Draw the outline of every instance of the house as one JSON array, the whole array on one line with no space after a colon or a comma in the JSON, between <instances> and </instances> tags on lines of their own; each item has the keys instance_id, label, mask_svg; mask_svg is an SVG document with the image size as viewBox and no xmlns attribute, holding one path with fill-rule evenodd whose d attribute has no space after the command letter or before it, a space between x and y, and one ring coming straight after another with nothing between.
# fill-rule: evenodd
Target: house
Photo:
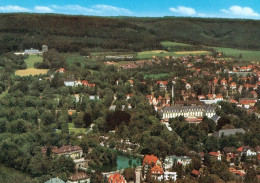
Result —
<instances>
[{"instance_id":1,"label":"house","mask_svg":"<svg viewBox=\"0 0 260 183\"><path fill-rule=\"evenodd\" d=\"M206 98L205 97L204 95L198 95L198 100L202 100Z\"/></svg>"},{"instance_id":2,"label":"house","mask_svg":"<svg viewBox=\"0 0 260 183\"><path fill-rule=\"evenodd\" d=\"M148 165L152 166L151 167L155 165L160 165L160 161L159 160L156 156L152 155L146 155L143 161L143 166Z\"/></svg>"},{"instance_id":3,"label":"house","mask_svg":"<svg viewBox=\"0 0 260 183\"><path fill-rule=\"evenodd\" d=\"M215 159L219 161L221 161L222 157L222 155L219 151L217 152L212 152L214 151L208 153L209 155L210 156Z\"/></svg>"},{"instance_id":4,"label":"house","mask_svg":"<svg viewBox=\"0 0 260 183\"><path fill-rule=\"evenodd\" d=\"M214 133L213 135L214 137L218 137L218 138L222 136L222 135L224 136L235 135L237 133L243 133L244 135L245 131L243 128L237 128L235 129L229 129L219 130L219 131Z\"/></svg>"},{"instance_id":5,"label":"house","mask_svg":"<svg viewBox=\"0 0 260 183\"><path fill-rule=\"evenodd\" d=\"M37 49L30 48L32 49L25 49L24 53L26 54L33 55L35 54L36 55L40 53L41 52Z\"/></svg>"},{"instance_id":6,"label":"house","mask_svg":"<svg viewBox=\"0 0 260 183\"><path fill-rule=\"evenodd\" d=\"M74 87L76 83L76 80L74 79L65 79L64 81L64 85L67 86Z\"/></svg>"},{"instance_id":7,"label":"house","mask_svg":"<svg viewBox=\"0 0 260 183\"><path fill-rule=\"evenodd\" d=\"M230 85L230 87L232 90L236 90L237 86L236 87L236 83L232 82Z\"/></svg>"},{"instance_id":8,"label":"house","mask_svg":"<svg viewBox=\"0 0 260 183\"><path fill-rule=\"evenodd\" d=\"M226 147L224 148L223 149L223 153L226 157L226 159L229 163L231 159L233 159L238 156L238 151L234 148L236 147Z\"/></svg>"},{"instance_id":9,"label":"house","mask_svg":"<svg viewBox=\"0 0 260 183\"><path fill-rule=\"evenodd\" d=\"M167 88L168 81L157 81L157 85L159 85L160 90L166 90Z\"/></svg>"},{"instance_id":10,"label":"house","mask_svg":"<svg viewBox=\"0 0 260 183\"><path fill-rule=\"evenodd\" d=\"M164 175L164 172L162 167L158 165L153 166L151 169L150 168L152 178L156 180L159 178L157 177L160 177Z\"/></svg>"},{"instance_id":11,"label":"house","mask_svg":"<svg viewBox=\"0 0 260 183\"><path fill-rule=\"evenodd\" d=\"M67 183L90 183L90 177L84 172L80 172L75 174L74 174L68 178Z\"/></svg>"},{"instance_id":12,"label":"house","mask_svg":"<svg viewBox=\"0 0 260 183\"><path fill-rule=\"evenodd\" d=\"M158 176L157 180L160 181L165 180L166 181L170 181L171 180L176 181L177 179L177 172L171 172L165 171L163 174L163 175Z\"/></svg>"},{"instance_id":13,"label":"house","mask_svg":"<svg viewBox=\"0 0 260 183\"><path fill-rule=\"evenodd\" d=\"M134 83L133 80L128 80L128 84L129 83L132 88Z\"/></svg>"},{"instance_id":14,"label":"house","mask_svg":"<svg viewBox=\"0 0 260 183\"><path fill-rule=\"evenodd\" d=\"M227 84L227 82L225 78L221 80L220 83L222 86L226 86Z\"/></svg>"},{"instance_id":15,"label":"house","mask_svg":"<svg viewBox=\"0 0 260 183\"><path fill-rule=\"evenodd\" d=\"M256 152L252 150L252 148L248 146L242 146L237 149L237 152L238 150L240 157L242 154L246 154L246 156L255 156L257 153Z\"/></svg>"},{"instance_id":16,"label":"house","mask_svg":"<svg viewBox=\"0 0 260 183\"><path fill-rule=\"evenodd\" d=\"M119 173L115 173L115 174L110 175L108 179L108 183L127 183L127 182L123 176Z\"/></svg>"},{"instance_id":17,"label":"house","mask_svg":"<svg viewBox=\"0 0 260 183\"><path fill-rule=\"evenodd\" d=\"M171 156L167 156L164 161L164 166L166 170L172 168L172 167L176 161L177 164L178 163L183 164L181 165L186 166L191 163L191 158L187 156L179 156L173 155Z\"/></svg>"},{"instance_id":18,"label":"house","mask_svg":"<svg viewBox=\"0 0 260 183\"><path fill-rule=\"evenodd\" d=\"M45 182L46 183L65 183L65 182L57 177L55 178L53 178Z\"/></svg>"},{"instance_id":19,"label":"house","mask_svg":"<svg viewBox=\"0 0 260 183\"><path fill-rule=\"evenodd\" d=\"M82 157L83 153L83 149L79 146L66 145L59 148L57 146L45 147L47 146L42 147L42 154L46 155L46 153L48 149L49 148L51 152L51 156L54 157L59 157L63 155L69 157L73 159L75 164L76 164L76 169L80 169L78 168L84 169L88 167L88 160L86 160L83 158Z\"/></svg>"},{"instance_id":20,"label":"house","mask_svg":"<svg viewBox=\"0 0 260 183\"><path fill-rule=\"evenodd\" d=\"M187 90L191 89L191 84L187 83L186 84L186 88Z\"/></svg>"},{"instance_id":21,"label":"house","mask_svg":"<svg viewBox=\"0 0 260 183\"><path fill-rule=\"evenodd\" d=\"M198 170L194 169L193 169L191 173L193 176L198 177L200 176L200 172Z\"/></svg>"},{"instance_id":22,"label":"house","mask_svg":"<svg viewBox=\"0 0 260 183\"><path fill-rule=\"evenodd\" d=\"M64 68L60 68L56 70L56 73L65 73L66 70Z\"/></svg>"}]
</instances>

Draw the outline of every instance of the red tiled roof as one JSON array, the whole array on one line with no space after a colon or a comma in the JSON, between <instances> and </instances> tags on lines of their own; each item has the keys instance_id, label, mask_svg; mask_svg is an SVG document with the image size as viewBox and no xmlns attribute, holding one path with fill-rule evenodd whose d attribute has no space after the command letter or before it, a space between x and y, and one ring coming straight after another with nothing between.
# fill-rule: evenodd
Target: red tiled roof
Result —
<instances>
[{"instance_id":1,"label":"red tiled roof","mask_svg":"<svg viewBox=\"0 0 260 183\"><path fill-rule=\"evenodd\" d=\"M198 176L199 174L200 176L200 172L197 170L193 169L191 173Z\"/></svg>"},{"instance_id":2,"label":"red tiled roof","mask_svg":"<svg viewBox=\"0 0 260 183\"><path fill-rule=\"evenodd\" d=\"M85 172L81 172L77 173L69 177L68 180L73 181L78 181L86 179L90 178L89 177Z\"/></svg>"},{"instance_id":3,"label":"red tiled roof","mask_svg":"<svg viewBox=\"0 0 260 183\"><path fill-rule=\"evenodd\" d=\"M115 173L115 174L109 176L108 181L110 183L126 183L126 181L123 176L119 173Z\"/></svg>"},{"instance_id":4,"label":"red tiled roof","mask_svg":"<svg viewBox=\"0 0 260 183\"><path fill-rule=\"evenodd\" d=\"M79 146L78 146L66 145L68 146L63 146L59 148L56 146L52 146L51 149L52 153L59 154L68 153L70 152L82 150L83 149ZM47 149L47 147L42 147L42 153L46 153Z\"/></svg>"},{"instance_id":5,"label":"red tiled roof","mask_svg":"<svg viewBox=\"0 0 260 183\"><path fill-rule=\"evenodd\" d=\"M168 83L168 81L157 81L157 84L161 84L162 82L163 85L167 85Z\"/></svg>"},{"instance_id":6,"label":"red tiled roof","mask_svg":"<svg viewBox=\"0 0 260 183\"><path fill-rule=\"evenodd\" d=\"M143 165L147 164L151 165L154 164L155 165L158 160L158 158L156 156L152 155L146 155L143 161Z\"/></svg>"},{"instance_id":7,"label":"red tiled roof","mask_svg":"<svg viewBox=\"0 0 260 183\"><path fill-rule=\"evenodd\" d=\"M216 156L216 157L222 154L218 152L209 152L208 154L212 156Z\"/></svg>"},{"instance_id":8,"label":"red tiled roof","mask_svg":"<svg viewBox=\"0 0 260 183\"><path fill-rule=\"evenodd\" d=\"M163 174L163 168L157 165L155 167L154 165L151 169L151 173L154 174Z\"/></svg>"}]
</instances>

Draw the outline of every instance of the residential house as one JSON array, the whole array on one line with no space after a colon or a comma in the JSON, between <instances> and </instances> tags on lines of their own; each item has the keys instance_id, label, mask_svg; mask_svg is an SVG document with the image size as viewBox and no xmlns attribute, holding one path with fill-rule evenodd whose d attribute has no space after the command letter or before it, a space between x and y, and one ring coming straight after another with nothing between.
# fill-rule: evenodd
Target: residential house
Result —
<instances>
[{"instance_id":1,"label":"residential house","mask_svg":"<svg viewBox=\"0 0 260 183\"><path fill-rule=\"evenodd\" d=\"M150 172L151 170L151 175L153 179L158 180L158 178L164 175L164 172L162 167L158 165L154 165L156 166L151 167Z\"/></svg>"},{"instance_id":2,"label":"residential house","mask_svg":"<svg viewBox=\"0 0 260 183\"><path fill-rule=\"evenodd\" d=\"M160 181L165 180L166 181L170 181L171 180L176 181L177 179L177 172L171 172L165 171L163 174L163 175L158 176L157 180L158 179Z\"/></svg>"},{"instance_id":3,"label":"residential house","mask_svg":"<svg viewBox=\"0 0 260 183\"><path fill-rule=\"evenodd\" d=\"M76 83L76 80L74 79L65 79L64 81L64 85L67 86L74 87Z\"/></svg>"},{"instance_id":4,"label":"residential house","mask_svg":"<svg viewBox=\"0 0 260 183\"><path fill-rule=\"evenodd\" d=\"M31 55L35 54L35 55L40 53L41 52L37 49L30 48L32 49L25 49L24 53L27 54Z\"/></svg>"},{"instance_id":5,"label":"residential house","mask_svg":"<svg viewBox=\"0 0 260 183\"><path fill-rule=\"evenodd\" d=\"M236 90L237 87L235 82L233 82L230 84L230 88L233 90Z\"/></svg>"},{"instance_id":6,"label":"residential house","mask_svg":"<svg viewBox=\"0 0 260 183\"><path fill-rule=\"evenodd\" d=\"M225 78L221 80L220 83L222 86L227 86L227 82Z\"/></svg>"},{"instance_id":7,"label":"residential house","mask_svg":"<svg viewBox=\"0 0 260 183\"><path fill-rule=\"evenodd\" d=\"M226 157L226 159L229 163L231 159L235 159L238 155L238 151L234 148L236 147L226 147L224 148L223 149L223 153Z\"/></svg>"},{"instance_id":8,"label":"residential house","mask_svg":"<svg viewBox=\"0 0 260 183\"><path fill-rule=\"evenodd\" d=\"M222 157L222 153L221 155L220 151L216 152L212 152L214 151L208 153L210 157L211 157L219 161L221 161Z\"/></svg>"},{"instance_id":9,"label":"residential house","mask_svg":"<svg viewBox=\"0 0 260 183\"><path fill-rule=\"evenodd\" d=\"M55 178L53 178L45 182L46 183L65 183L65 182L57 177Z\"/></svg>"},{"instance_id":10,"label":"residential house","mask_svg":"<svg viewBox=\"0 0 260 183\"><path fill-rule=\"evenodd\" d=\"M127 182L123 176L119 173L115 173L115 174L110 175L108 179L108 183L127 183Z\"/></svg>"},{"instance_id":11,"label":"residential house","mask_svg":"<svg viewBox=\"0 0 260 183\"><path fill-rule=\"evenodd\" d=\"M68 178L67 183L90 183L90 177L84 172L80 172L75 174L74 174Z\"/></svg>"},{"instance_id":12,"label":"residential house","mask_svg":"<svg viewBox=\"0 0 260 183\"><path fill-rule=\"evenodd\" d=\"M167 88L168 81L157 81L157 85L159 85L160 90L166 90Z\"/></svg>"},{"instance_id":13,"label":"residential house","mask_svg":"<svg viewBox=\"0 0 260 183\"><path fill-rule=\"evenodd\" d=\"M83 149L79 146L66 145L59 148L57 146L53 146L49 147L51 152L51 155L54 157L59 157L63 155L69 157L73 159L75 164L76 164L76 169L80 169L78 168L84 169L88 167L88 160L82 158L83 154ZM42 153L45 154L46 154L48 148L45 146L46 147L42 147Z\"/></svg>"},{"instance_id":14,"label":"residential house","mask_svg":"<svg viewBox=\"0 0 260 183\"><path fill-rule=\"evenodd\" d=\"M193 169L191 173L194 177L199 177L200 175L200 171L199 171L195 169Z\"/></svg>"},{"instance_id":15,"label":"residential house","mask_svg":"<svg viewBox=\"0 0 260 183\"><path fill-rule=\"evenodd\" d=\"M255 156L257 153L254 151L253 150L251 147L247 146L242 146L238 148L237 151L238 151L240 156L243 154L246 154L246 156Z\"/></svg>"},{"instance_id":16,"label":"residential house","mask_svg":"<svg viewBox=\"0 0 260 183\"><path fill-rule=\"evenodd\" d=\"M62 74L65 73L66 70L64 68L60 68L56 70L56 74L57 72Z\"/></svg>"},{"instance_id":17,"label":"residential house","mask_svg":"<svg viewBox=\"0 0 260 183\"><path fill-rule=\"evenodd\" d=\"M167 156L164 161L164 166L166 170L172 168L175 162L178 163L183 164L181 165L186 166L191 163L191 158L187 156L179 156L173 155L171 156Z\"/></svg>"}]
</instances>

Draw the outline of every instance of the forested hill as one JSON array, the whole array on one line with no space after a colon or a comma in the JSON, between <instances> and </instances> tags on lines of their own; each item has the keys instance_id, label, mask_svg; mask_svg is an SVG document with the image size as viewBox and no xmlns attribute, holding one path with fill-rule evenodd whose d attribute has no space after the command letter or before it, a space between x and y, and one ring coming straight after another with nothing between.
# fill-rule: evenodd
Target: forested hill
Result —
<instances>
[{"instance_id":1,"label":"forested hill","mask_svg":"<svg viewBox=\"0 0 260 183\"><path fill-rule=\"evenodd\" d=\"M186 43L212 46L229 47L241 49L251 49L260 50L260 21L254 20L230 19L224 19L202 18L185 18L167 17L162 18L124 18L124 20L146 28L153 31L161 40L165 40L178 42L182 42Z\"/></svg>"},{"instance_id":2,"label":"forested hill","mask_svg":"<svg viewBox=\"0 0 260 183\"><path fill-rule=\"evenodd\" d=\"M158 48L161 46L155 35L153 35L144 28L124 21L115 19L100 17L73 16L49 14L0 14L0 51L22 50L26 48L41 48L41 44L46 44L51 48L55 48L61 51L67 52L68 51L78 51L82 48L87 47L85 48L106 49L111 50L111 49L139 51L145 49Z\"/></svg>"},{"instance_id":3,"label":"forested hill","mask_svg":"<svg viewBox=\"0 0 260 183\"><path fill-rule=\"evenodd\" d=\"M51 48L55 48L60 51L66 52L71 51L79 51L84 48L100 51L98 50L138 51L152 49L161 49L160 41L172 41L196 44L201 45L229 47L244 49L251 49L260 50L260 21L252 20L213 19L191 18L178 18L174 17L154 18L115 17L99 17L77 16L50 14L31 14L24 13L20 14L0 14L0 52L5 52L17 50L22 50L32 47L40 49L42 44L46 44Z\"/></svg>"}]
</instances>

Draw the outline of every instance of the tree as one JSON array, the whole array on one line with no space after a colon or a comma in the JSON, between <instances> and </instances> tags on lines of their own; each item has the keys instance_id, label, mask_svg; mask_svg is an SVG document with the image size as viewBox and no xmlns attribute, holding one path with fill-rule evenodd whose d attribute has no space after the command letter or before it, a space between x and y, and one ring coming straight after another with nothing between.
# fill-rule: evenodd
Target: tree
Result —
<instances>
[{"instance_id":1,"label":"tree","mask_svg":"<svg viewBox=\"0 0 260 183\"><path fill-rule=\"evenodd\" d=\"M245 178L245 182L250 183L257 183L258 182L257 179L257 174L253 166L249 166L251 167L247 168Z\"/></svg>"},{"instance_id":2,"label":"tree","mask_svg":"<svg viewBox=\"0 0 260 183\"><path fill-rule=\"evenodd\" d=\"M83 120L85 127L86 128L90 126L92 122L92 117L90 113L85 113L83 117Z\"/></svg>"},{"instance_id":3,"label":"tree","mask_svg":"<svg viewBox=\"0 0 260 183\"><path fill-rule=\"evenodd\" d=\"M104 179L103 176L100 171L96 171L96 172L91 174L90 181L92 183L104 183Z\"/></svg>"},{"instance_id":4,"label":"tree","mask_svg":"<svg viewBox=\"0 0 260 183\"><path fill-rule=\"evenodd\" d=\"M135 176L135 169L133 168L126 168L123 172L123 174L127 182L131 181L135 181L136 177Z\"/></svg>"},{"instance_id":5,"label":"tree","mask_svg":"<svg viewBox=\"0 0 260 183\"><path fill-rule=\"evenodd\" d=\"M246 162L247 157L246 154L247 153L243 153L241 157L241 161L240 159L241 162Z\"/></svg>"}]
</instances>

